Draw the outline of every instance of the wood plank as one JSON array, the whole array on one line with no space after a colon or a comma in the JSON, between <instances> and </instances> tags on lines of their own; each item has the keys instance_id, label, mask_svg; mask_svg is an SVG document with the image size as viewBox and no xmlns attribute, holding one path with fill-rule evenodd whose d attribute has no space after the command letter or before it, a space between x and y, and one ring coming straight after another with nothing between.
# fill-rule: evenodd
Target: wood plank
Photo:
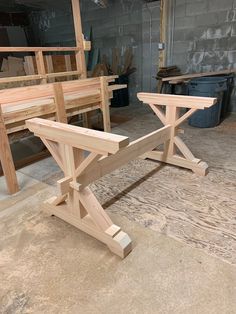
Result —
<instances>
[{"instance_id":1,"label":"wood plank","mask_svg":"<svg viewBox=\"0 0 236 314\"><path fill-rule=\"evenodd\" d=\"M80 201L92 219L95 224L100 230L105 231L113 225L113 223L109 216L107 215L95 196L88 187L84 189L80 192L79 193L79 197Z\"/></svg>"},{"instance_id":2,"label":"wood plank","mask_svg":"<svg viewBox=\"0 0 236 314\"><path fill-rule=\"evenodd\" d=\"M80 47L0 47L0 52L56 52L61 51L68 52L73 51L77 51L82 48Z\"/></svg>"},{"instance_id":3,"label":"wood plank","mask_svg":"<svg viewBox=\"0 0 236 314\"><path fill-rule=\"evenodd\" d=\"M19 76L11 77L13 76L9 77L0 78L0 84L16 82L30 81L33 80L41 80L46 77L42 75L38 75L36 74L34 75Z\"/></svg>"},{"instance_id":4,"label":"wood plank","mask_svg":"<svg viewBox=\"0 0 236 314\"><path fill-rule=\"evenodd\" d=\"M162 105L169 106L173 106L185 108L202 109L208 108L215 104L217 102L217 98L204 97L188 96L183 96L166 94L150 93L138 93L137 98L141 101L142 101L147 104Z\"/></svg>"},{"instance_id":5,"label":"wood plank","mask_svg":"<svg viewBox=\"0 0 236 314\"><path fill-rule=\"evenodd\" d=\"M163 152L155 151L145 153L142 157L147 158L158 161L185 168L189 169L193 171L197 174L203 176L207 175L208 169L208 165L197 158L196 161L188 160L184 158L177 155L175 156L170 157L166 156Z\"/></svg>"},{"instance_id":6,"label":"wood plank","mask_svg":"<svg viewBox=\"0 0 236 314\"><path fill-rule=\"evenodd\" d=\"M74 23L75 35L76 47L80 47L81 48L80 50L76 52L76 61L77 69L81 74L81 78L87 78L86 62L85 58L83 42L84 40L82 32L81 14L80 11L80 4L79 0L71 0L72 6L72 10Z\"/></svg>"},{"instance_id":7,"label":"wood plank","mask_svg":"<svg viewBox=\"0 0 236 314\"><path fill-rule=\"evenodd\" d=\"M101 87L101 106L103 117L104 132L111 132L111 128L110 113L110 103L108 89L107 83L105 77L100 77Z\"/></svg>"},{"instance_id":8,"label":"wood plank","mask_svg":"<svg viewBox=\"0 0 236 314\"><path fill-rule=\"evenodd\" d=\"M174 81L182 81L188 79L196 78L201 77L214 76L226 74L235 73L236 71L236 69L228 69L224 70L218 71L198 73L188 74L183 75L179 76L167 77L162 79L163 82Z\"/></svg>"},{"instance_id":9,"label":"wood plank","mask_svg":"<svg viewBox=\"0 0 236 314\"><path fill-rule=\"evenodd\" d=\"M114 85L110 85L108 88L109 91L113 91L123 89L125 89L129 86L126 84L112 84Z\"/></svg>"},{"instance_id":10,"label":"wood plank","mask_svg":"<svg viewBox=\"0 0 236 314\"><path fill-rule=\"evenodd\" d=\"M166 126L145 136L137 140L132 142L126 147L119 151L115 155L107 156L109 157L104 157L97 161L97 163L89 170L85 174L80 176L79 180L83 186L85 186L91 183L105 175L111 172L132 160L142 155L146 152L152 150L160 145L170 138L170 134L171 128L170 126Z\"/></svg>"},{"instance_id":11,"label":"wood plank","mask_svg":"<svg viewBox=\"0 0 236 314\"><path fill-rule=\"evenodd\" d=\"M36 52L35 53L35 57L36 61L37 69L38 74L43 76L45 77L46 73L46 67L45 69L44 59L42 51L38 51ZM47 82L45 78L44 78L42 80L43 85L44 84Z\"/></svg>"},{"instance_id":12,"label":"wood plank","mask_svg":"<svg viewBox=\"0 0 236 314\"><path fill-rule=\"evenodd\" d=\"M63 124L42 119L34 118L26 122L27 127L33 132L37 135L46 139L59 142L65 144L71 145L71 146L93 152L100 152L104 154L110 153L113 154L117 152L122 148L125 147L129 144L129 139L126 137L108 133L92 130L70 125Z\"/></svg>"},{"instance_id":13,"label":"wood plank","mask_svg":"<svg viewBox=\"0 0 236 314\"><path fill-rule=\"evenodd\" d=\"M0 159L3 171L7 184L8 190L10 194L13 194L19 191L19 187L18 185L16 173L11 151L8 138L3 119L2 114L1 105L0 108L0 155Z\"/></svg>"},{"instance_id":14,"label":"wood plank","mask_svg":"<svg viewBox=\"0 0 236 314\"><path fill-rule=\"evenodd\" d=\"M47 71L48 75L50 73L54 73L53 61L52 60L52 55L46 55L45 58L46 63L47 67ZM55 82L55 77L51 77L53 78L50 78L49 82Z\"/></svg>"},{"instance_id":15,"label":"wood plank","mask_svg":"<svg viewBox=\"0 0 236 314\"><path fill-rule=\"evenodd\" d=\"M68 76L80 75L82 73L79 71L71 71L69 72L64 72L50 73L46 74L46 77L49 78L63 77Z\"/></svg>"},{"instance_id":16,"label":"wood plank","mask_svg":"<svg viewBox=\"0 0 236 314\"><path fill-rule=\"evenodd\" d=\"M54 93L56 109L56 115L57 121L63 123L67 123L67 118L66 113L64 96L62 86L62 84L58 82L59 83L54 83Z\"/></svg>"}]
</instances>

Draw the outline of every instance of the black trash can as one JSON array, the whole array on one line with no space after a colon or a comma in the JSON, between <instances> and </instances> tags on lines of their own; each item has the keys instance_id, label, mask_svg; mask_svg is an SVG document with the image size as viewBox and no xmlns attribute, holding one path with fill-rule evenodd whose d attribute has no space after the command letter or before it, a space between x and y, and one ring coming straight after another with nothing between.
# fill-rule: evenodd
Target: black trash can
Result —
<instances>
[{"instance_id":1,"label":"black trash can","mask_svg":"<svg viewBox=\"0 0 236 314\"><path fill-rule=\"evenodd\" d=\"M195 79L191 80L188 87L189 91L189 95L193 96L208 97L214 97L218 99L217 103L211 107L204 110L199 110L192 115L189 120L189 125L196 127L203 128L208 128L217 126L220 122L221 111L223 99L223 94L227 89L227 79L223 77L202 77Z\"/></svg>"},{"instance_id":2,"label":"black trash can","mask_svg":"<svg viewBox=\"0 0 236 314\"><path fill-rule=\"evenodd\" d=\"M117 90L113 92L113 98L111 101L111 107L121 107L128 106L129 104L129 95L128 88L124 88L124 89ZM127 75L126 75L121 75L115 80L115 84L127 84L128 87L129 79Z\"/></svg>"},{"instance_id":3,"label":"black trash can","mask_svg":"<svg viewBox=\"0 0 236 314\"><path fill-rule=\"evenodd\" d=\"M221 112L221 119L224 119L229 111L229 109L231 97L232 92L234 88L234 74L230 74L232 75L223 76L227 81L227 90L224 92L222 105Z\"/></svg>"}]
</instances>

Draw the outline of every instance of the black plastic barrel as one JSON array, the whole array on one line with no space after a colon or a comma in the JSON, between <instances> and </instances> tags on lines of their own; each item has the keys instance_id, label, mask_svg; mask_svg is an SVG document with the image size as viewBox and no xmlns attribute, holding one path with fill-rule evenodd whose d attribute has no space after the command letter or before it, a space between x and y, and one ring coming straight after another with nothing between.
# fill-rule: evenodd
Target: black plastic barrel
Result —
<instances>
[{"instance_id":1,"label":"black plastic barrel","mask_svg":"<svg viewBox=\"0 0 236 314\"><path fill-rule=\"evenodd\" d=\"M204 110L199 110L192 115L189 120L189 125L196 127L203 128L208 128L217 126L220 122L221 111L224 92L227 90L227 79L223 77L200 77L202 78L192 79L188 86L189 90L189 95L193 96L206 97L214 97L218 99L217 103L211 107Z\"/></svg>"},{"instance_id":2,"label":"black plastic barrel","mask_svg":"<svg viewBox=\"0 0 236 314\"><path fill-rule=\"evenodd\" d=\"M224 93L222 105L221 112L221 119L224 119L229 111L231 96L232 92L234 88L234 74L230 74L232 75L223 76L227 81L227 89Z\"/></svg>"},{"instance_id":3,"label":"black plastic barrel","mask_svg":"<svg viewBox=\"0 0 236 314\"><path fill-rule=\"evenodd\" d=\"M128 106L129 104L129 93L128 88L124 88L124 89L117 90L113 92L113 98L111 101L111 107L121 107ZM127 75L121 75L115 80L115 84L127 84L128 86L129 80L129 79Z\"/></svg>"}]
</instances>

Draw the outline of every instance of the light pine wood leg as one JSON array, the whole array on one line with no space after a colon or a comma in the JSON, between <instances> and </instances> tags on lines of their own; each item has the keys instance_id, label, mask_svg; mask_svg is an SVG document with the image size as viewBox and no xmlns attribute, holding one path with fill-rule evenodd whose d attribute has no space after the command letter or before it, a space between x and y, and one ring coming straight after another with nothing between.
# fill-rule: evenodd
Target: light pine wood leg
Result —
<instances>
[{"instance_id":1,"label":"light pine wood leg","mask_svg":"<svg viewBox=\"0 0 236 314\"><path fill-rule=\"evenodd\" d=\"M0 107L0 159L3 171L6 181L9 193L14 194L18 192L19 190L15 168L11 151L7 133L6 130L2 115L1 106Z\"/></svg>"},{"instance_id":2,"label":"light pine wood leg","mask_svg":"<svg viewBox=\"0 0 236 314\"><path fill-rule=\"evenodd\" d=\"M153 160L160 161L165 163L192 170L195 173L200 176L205 176L208 172L208 165L204 162L199 159L195 158L190 150L178 135L178 129L180 124L182 123L196 111L196 109L191 109L186 113L180 116L180 109L176 106L172 105L166 106L166 113L161 109L159 105L150 104L150 106L155 113L164 125L169 125L171 128L171 132L170 139L165 142L164 147L164 151L157 151L156 149L150 152L145 153L142 157L144 159L148 158Z\"/></svg>"},{"instance_id":3,"label":"light pine wood leg","mask_svg":"<svg viewBox=\"0 0 236 314\"><path fill-rule=\"evenodd\" d=\"M44 204L44 208L48 214L56 216L99 240L108 246L111 251L122 258L126 257L132 250L132 244L131 240L127 234L121 230L121 228L115 225L106 213L89 187L81 184L79 179L82 174L85 175L101 157L101 154L92 153L87 157L85 159L83 150L73 147L70 145L52 141L45 138L41 138L44 143L58 164L64 172L65 177L57 182L59 195L54 197L53 197Z\"/></svg>"},{"instance_id":4,"label":"light pine wood leg","mask_svg":"<svg viewBox=\"0 0 236 314\"><path fill-rule=\"evenodd\" d=\"M105 77L101 77L100 79L101 83L101 89L102 107L102 111L104 127L104 131L107 132L111 132L111 128L110 113L110 102L108 88L107 81Z\"/></svg>"}]
</instances>

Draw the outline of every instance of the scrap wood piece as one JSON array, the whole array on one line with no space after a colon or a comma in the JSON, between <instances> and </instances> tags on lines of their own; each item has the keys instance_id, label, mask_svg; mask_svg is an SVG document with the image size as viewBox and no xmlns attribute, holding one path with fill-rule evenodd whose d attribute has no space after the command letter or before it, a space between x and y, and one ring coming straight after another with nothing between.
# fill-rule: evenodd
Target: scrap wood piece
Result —
<instances>
[{"instance_id":1,"label":"scrap wood piece","mask_svg":"<svg viewBox=\"0 0 236 314\"><path fill-rule=\"evenodd\" d=\"M118 74L119 65L120 59L120 49L118 48L113 48L112 51L112 63L111 67L112 71L114 74Z\"/></svg>"},{"instance_id":2,"label":"scrap wood piece","mask_svg":"<svg viewBox=\"0 0 236 314\"><path fill-rule=\"evenodd\" d=\"M126 74L128 71L132 66L133 58L133 53L132 48L127 48L124 55L124 64L122 72L122 74Z\"/></svg>"},{"instance_id":3,"label":"scrap wood piece","mask_svg":"<svg viewBox=\"0 0 236 314\"><path fill-rule=\"evenodd\" d=\"M197 73L189 74L185 74L180 76L176 76L165 78L162 79L163 82L170 81L182 81L188 79L196 78L200 77L215 76L224 74L228 74L235 73L236 71L236 69L227 69L225 70L209 72Z\"/></svg>"}]
</instances>

